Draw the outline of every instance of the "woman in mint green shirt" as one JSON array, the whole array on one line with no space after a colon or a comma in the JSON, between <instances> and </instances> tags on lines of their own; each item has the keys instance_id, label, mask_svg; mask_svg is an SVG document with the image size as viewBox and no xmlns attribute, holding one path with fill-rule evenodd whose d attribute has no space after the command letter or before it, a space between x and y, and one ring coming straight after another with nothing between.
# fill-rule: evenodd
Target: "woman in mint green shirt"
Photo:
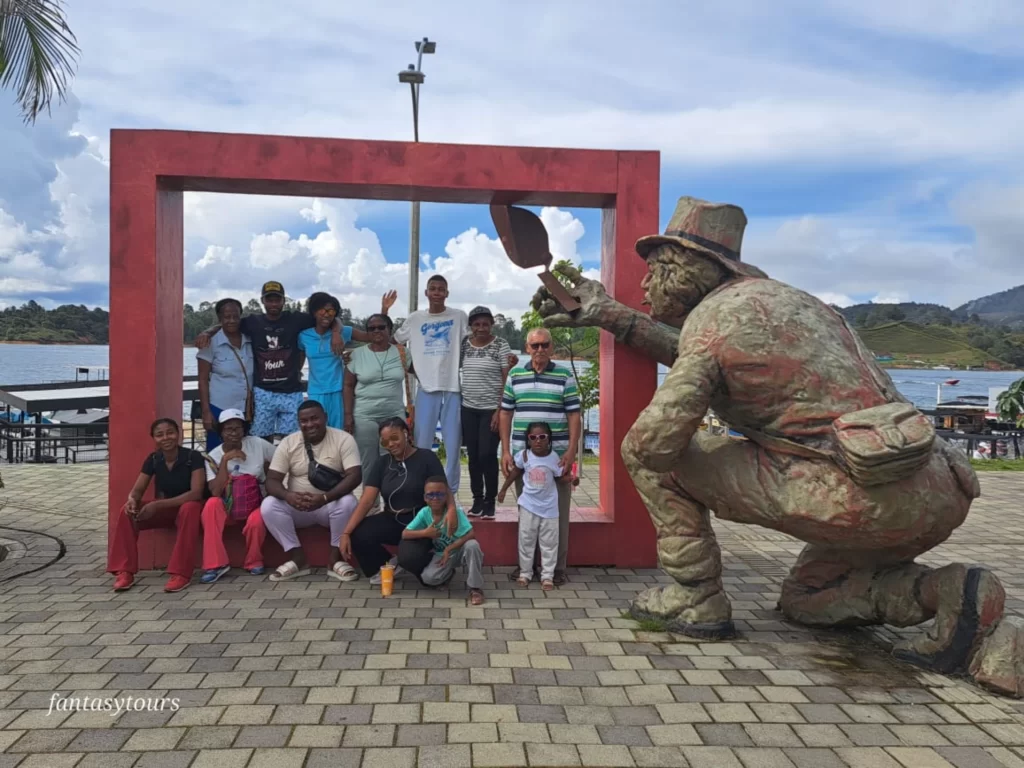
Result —
<instances>
[{"instance_id":1,"label":"woman in mint green shirt","mask_svg":"<svg viewBox=\"0 0 1024 768\"><path fill-rule=\"evenodd\" d=\"M386 314L374 314L367 321L368 344L353 351L345 371L344 394L344 428L355 437L362 461L363 477L368 477L379 457L385 453L380 444L379 423L387 418L398 417L406 419L405 395L406 375L410 362L403 348L391 344L393 322Z\"/></svg>"}]
</instances>

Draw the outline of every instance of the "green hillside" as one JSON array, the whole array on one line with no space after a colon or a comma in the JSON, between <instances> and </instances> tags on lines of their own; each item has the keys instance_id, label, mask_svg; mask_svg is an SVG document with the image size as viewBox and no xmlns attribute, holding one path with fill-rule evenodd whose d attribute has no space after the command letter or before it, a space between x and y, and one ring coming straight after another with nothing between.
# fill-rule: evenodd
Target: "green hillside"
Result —
<instances>
[{"instance_id":1,"label":"green hillside","mask_svg":"<svg viewBox=\"0 0 1024 768\"><path fill-rule=\"evenodd\" d=\"M941 364L960 367L970 366L975 367L989 363L1006 364L984 351L970 345L955 327L924 325L903 321L885 324L870 328L861 328L857 331L867 346L877 355L892 355L896 364L920 361L934 365Z\"/></svg>"}]
</instances>

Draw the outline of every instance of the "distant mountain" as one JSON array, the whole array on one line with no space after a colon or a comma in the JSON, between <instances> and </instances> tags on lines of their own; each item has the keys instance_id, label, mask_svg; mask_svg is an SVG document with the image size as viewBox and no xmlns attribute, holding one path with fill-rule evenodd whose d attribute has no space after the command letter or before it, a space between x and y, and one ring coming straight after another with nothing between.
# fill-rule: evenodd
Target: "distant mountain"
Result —
<instances>
[{"instance_id":1,"label":"distant mountain","mask_svg":"<svg viewBox=\"0 0 1024 768\"><path fill-rule=\"evenodd\" d=\"M966 319L974 315L984 322L996 325L1007 325L1011 327L1024 330L1024 284L1014 288L970 301L955 310L956 314Z\"/></svg>"},{"instance_id":2,"label":"distant mountain","mask_svg":"<svg viewBox=\"0 0 1024 768\"><path fill-rule=\"evenodd\" d=\"M873 327L881 324L906 321L923 325L952 325L974 323L998 327L1005 326L1014 331L1024 331L1024 285L973 300L953 310L937 304L911 302L895 304L859 304L839 309L853 325L859 327Z\"/></svg>"},{"instance_id":3,"label":"distant mountain","mask_svg":"<svg viewBox=\"0 0 1024 768\"><path fill-rule=\"evenodd\" d=\"M924 325L907 321L900 321L867 328L858 328L857 332L869 349L879 356L891 357L893 363L909 365L919 364L936 365L942 364L957 367L1003 367L1008 362L972 345L961 327L948 327L940 325Z\"/></svg>"}]
</instances>

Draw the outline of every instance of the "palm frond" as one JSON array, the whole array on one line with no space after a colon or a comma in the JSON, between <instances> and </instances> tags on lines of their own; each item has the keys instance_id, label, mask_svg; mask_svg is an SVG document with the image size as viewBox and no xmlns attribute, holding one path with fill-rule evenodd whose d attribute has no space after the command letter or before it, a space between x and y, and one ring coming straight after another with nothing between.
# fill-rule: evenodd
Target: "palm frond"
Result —
<instances>
[{"instance_id":1,"label":"palm frond","mask_svg":"<svg viewBox=\"0 0 1024 768\"><path fill-rule=\"evenodd\" d=\"M26 122L34 122L42 111L49 113L54 97L63 102L66 98L79 50L76 38L66 23L61 0L0 0L0 88L14 87L18 104Z\"/></svg>"}]
</instances>

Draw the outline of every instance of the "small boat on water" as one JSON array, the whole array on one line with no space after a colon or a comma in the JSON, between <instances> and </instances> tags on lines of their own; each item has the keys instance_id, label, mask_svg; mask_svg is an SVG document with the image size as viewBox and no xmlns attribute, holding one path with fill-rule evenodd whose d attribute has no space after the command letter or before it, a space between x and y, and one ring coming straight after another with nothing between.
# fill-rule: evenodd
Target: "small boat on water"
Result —
<instances>
[{"instance_id":1,"label":"small boat on water","mask_svg":"<svg viewBox=\"0 0 1024 768\"><path fill-rule=\"evenodd\" d=\"M958 385L960 381L959 379L949 379L944 382L945 385L954 386Z\"/></svg>"}]
</instances>

